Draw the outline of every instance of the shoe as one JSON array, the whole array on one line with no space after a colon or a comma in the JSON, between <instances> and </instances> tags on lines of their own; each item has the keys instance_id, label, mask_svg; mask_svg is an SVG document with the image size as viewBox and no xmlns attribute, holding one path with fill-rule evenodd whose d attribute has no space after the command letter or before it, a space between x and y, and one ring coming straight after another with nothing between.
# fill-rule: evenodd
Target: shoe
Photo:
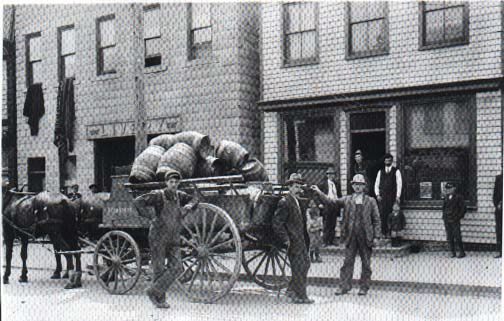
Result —
<instances>
[{"instance_id":1,"label":"shoe","mask_svg":"<svg viewBox=\"0 0 504 321\"><path fill-rule=\"evenodd\" d=\"M146 288L145 293L156 308L166 309L170 308L170 305L162 299L161 299L155 295L154 291L150 288Z\"/></svg>"},{"instance_id":2,"label":"shoe","mask_svg":"<svg viewBox=\"0 0 504 321\"><path fill-rule=\"evenodd\" d=\"M293 303L298 304L313 304L315 301L307 297L305 298L296 298L294 301L293 299Z\"/></svg>"},{"instance_id":3,"label":"shoe","mask_svg":"<svg viewBox=\"0 0 504 321\"><path fill-rule=\"evenodd\" d=\"M501 258L502 257L502 253L498 253L498 254L493 257L495 258Z\"/></svg>"},{"instance_id":4,"label":"shoe","mask_svg":"<svg viewBox=\"0 0 504 321\"><path fill-rule=\"evenodd\" d=\"M335 296L344 295L346 294L350 291L348 290L344 290L340 288L338 289L337 290L334 294L337 295Z\"/></svg>"},{"instance_id":5,"label":"shoe","mask_svg":"<svg viewBox=\"0 0 504 321\"><path fill-rule=\"evenodd\" d=\"M358 294L358 295L363 296L367 295L368 290L363 288L360 288Z\"/></svg>"},{"instance_id":6,"label":"shoe","mask_svg":"<svg viewBox=\"0 0 504 321\"><path fill-rule=\"evenodd\" d=\"M464 253L459 253L461 254L457 255L457 258L463 258L467 255Z\"/></svg>"}]
</instances>

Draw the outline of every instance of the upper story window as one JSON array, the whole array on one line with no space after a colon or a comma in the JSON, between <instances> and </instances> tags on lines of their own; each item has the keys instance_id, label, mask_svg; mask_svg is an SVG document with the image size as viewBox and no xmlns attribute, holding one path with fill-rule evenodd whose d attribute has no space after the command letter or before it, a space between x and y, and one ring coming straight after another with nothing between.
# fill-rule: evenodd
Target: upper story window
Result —
<instances>
[{"instance_id":1,"label":"upper story window","mask_svg":"<svg viewBox=\"0 0 504 321\"><path fill-rule=\"evenodd\" d=\"M296 65L313 63L317 62L318 54L317 14L317 3L313 2L298 2L283 4L284 22L284 65Z\"/></svg>"},{"instance_id":2,"label":"upper story window","mask_svg":"<svg viewBox=\"0 0 504 321\"><path fill-rule=\"evenodd\" d=\"M468 3L464 2L429 2L420 2L420 49L426 49L437 48L455 45L469 44L469 32L468 28L469 22L469 14Z\"/></svg>"},{"instance_id":3,"label":"upper story window","mask_svg":"<svg viewBox=\"0 0 504 321\"><path fill-rule=\"evenodd\" d=\"M159 65L161 65L162 60L161 49L161 31L160 8L158 4L154 6L149 6L144 9L144 35L145 57L145 67L149 67Z\"/></svg>"},{"instance_id":4,"label":"upper story window","mask_svg":"<svg viewBox=\"0 0 504 321\"><path fill-rule=\"evenodd\" d=\"M75 30L73 26L69 27L59 28L59 79L63 80L67 78L75 78L75 57L76 53L75 46Z\"/></svg>"},{"instance_id":5,"label":"upper story window","mask_svg":"<svg viewBox=\"0 0 504 321\"><path fill-rule=\"evenodd\" d=\"M387 2L348 2L348 21L347 54L347 58L374 56L388 53L388 9Z\"/></svg>"},{"instance_id":6,"label":"upper story window","mask_svg":"<svg viewBox=\"0 0 504 321\"><path fill-rule=\"evenodd\" d=\"M196 59L208 56L211 54L212 48L212 25L211 4L207 3L195 3L190 5L190 51L190 59Z\"/></svg>"},{"instance_id":7,"label":"upper story window","mask_svg":"<svg viewBox=\"0 0 504 321\"><path fill-rule=\"evenodd\" d=\"M27 86L37 83L43 83L42 60L42 54L41 33L36 33L26 36L26 56L27 66L26 70Z\"/></svg>"},{"instance_id":8,"label":"upper story window","mask_svg":"<svg viewBox=\"0 0 504 321\"><path fill-rule=\"evenodd\" d=\"M98 67L98 75L108 74L116 72L116 43L115 20L115 15L99 18L97 22L98 28L97 37L98 59L97 63Z\"/></svg>"}]
</instances>

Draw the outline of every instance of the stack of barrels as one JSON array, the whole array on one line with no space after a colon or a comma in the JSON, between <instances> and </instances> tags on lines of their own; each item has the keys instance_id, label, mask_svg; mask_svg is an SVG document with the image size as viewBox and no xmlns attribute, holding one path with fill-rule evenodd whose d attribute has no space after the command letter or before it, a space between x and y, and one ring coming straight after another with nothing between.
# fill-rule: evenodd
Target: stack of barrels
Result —
<instances>
[{"instance_id":1,"label":"stack of barrels","mask_svg":"<svg viewBox=\"0 0 504 321\"><path fill-rule=\"evenodd\" d=\"M249 158L249 153L244 147L237 143L226 140L220 141L214 149L211 144L209 136L193 131L187 131L176 134L166 134L156 137L150 141L149 145L134 161L129 178L130 183L143 183L157 181L163 181L166 174L173 171L179 172L183 178L212 177L241 173L246 181L268 181L268 176L261 162L254 158Z\"/></svg>"}]
</instances>

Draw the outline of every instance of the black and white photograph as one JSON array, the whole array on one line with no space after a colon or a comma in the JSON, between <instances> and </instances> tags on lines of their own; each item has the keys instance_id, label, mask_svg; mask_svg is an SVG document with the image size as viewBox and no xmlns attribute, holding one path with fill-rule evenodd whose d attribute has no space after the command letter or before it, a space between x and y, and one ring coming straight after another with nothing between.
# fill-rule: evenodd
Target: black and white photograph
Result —
<instances>
[{"instance_id":1,"label":"black and white photograph","mask_svg":"<svg viewBox=\"0 0 504 321\"><path fill-rule=\"evenodd\" d=\"M504 97L504 0L436 1L401 0L298 1L113 1L5 1L1 4L3 23L1 178L1 319L11 321L156 321L167 320L326 321L502 321L502 221Z\"/></svg>"}]
</instances>

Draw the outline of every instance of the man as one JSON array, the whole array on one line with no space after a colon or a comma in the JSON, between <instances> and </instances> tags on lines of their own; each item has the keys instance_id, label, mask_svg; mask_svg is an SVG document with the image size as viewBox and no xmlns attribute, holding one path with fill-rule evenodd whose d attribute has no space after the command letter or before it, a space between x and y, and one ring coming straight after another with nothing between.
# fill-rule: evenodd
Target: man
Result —
<instances>
[{"instance_id":1,"label":"man","mask_svg":"<svg viewBox=\"0 0 504 321\"><path fill-rule=\"evenodd\" d=\"M72 188L72 192L69 193L68 196L71 199L69 200L75 201L81 198L82 196L79 192L79 186L78 184L74 184L70 187Z\"/></svg>"},{"instance_id":2,"label":"man","mask_svg":"<svg viewBox=\"0 0 504 321\"><path fill-rule=\"evenodd\" d=\"M92 194L94 194L98 193L98 187L97 185L93 183L94 184L89 185L89 190L90 190Z\"/></svg>"},{"instance_id":3,"label":"man","mask_svg":"<svg viewBox=\"0 0 504 321\"><path fill-rule=\"evenodd\" d=\"M182 228L182 221L185 214L196 206L198 202L189 195L181 191L177 190L181 176L177 171L166 172L165 178L166 188L159 190L155 190L147 194L140 196L134 200L134 205L142 216L146 216L146 207L154 207L156 215L152 221L149 231L149 241L153 274L153 278L151 286L146 289L146 294L155 307L160 308L170 308L169 304L165 300L165 293L176 278L183 270L182 263L180 257L180 246L179 241ZM165 267L165 259L168 261Z\"/></svg>"},{"instance_id":4,"label":"man","mask_svg":"<svg viewBox=\"0 0 504 321\"><path fill-rule=\"evenodd\" d=\"M361 174L356 174L351 181L354 192L352 195L346 196L334 201L325 196L315 185L311 187L321 198L324 202L333 204L340 207L344 207L341 242L345 245L345 256L344 263L340 271L340 286L334 295L343 295L348 293L352 287L352 283L355 259L357 252L359 252L362 264L362 269L360 281L360 289L357 295L367 295L370 285L372 270L371 272L370 260L375 237L380 238L379 212L376 200L365 193L366 182L365 177Z\"/></svg>"},{"instance_id":5,"label":"man","mask_svg":"<svg viewBox=\"0 0 504 321\"><path fill-rule=\"evenodd\" d=\"M390 238L391 232L388 225L388 218L393 209L394 204L400 205L400 201L402 186L402 177L400 171L396 167L392 166L393 158L391 154L387 153L384 157L384 167L378 171L374 187L376 198L377 199L380 211L381 223L381 228L383 233L386 238Z\"/></svg>"},{"instance_id":6,"label":"man","mask_svg":"<svg viewBox=\"0 0 504 321\"><path fill-rule=\"evenodd\" d=\"M301 193L304 182L300 174L292 173L286 183L289 188L289 193L278 202L277 209L274 214L272 222L272 227L276 237L283 243L288 243L288 256L291 267L292 277L287 290L286 295L291 298L293 303L302 304L310 304L315 302L309 299L306 293L307 277L308 271L310 267L310 261L308 253L309 245L309 238L306 225L306 217L299 204L298 198Z\"/></svg>"},{"instance_id":7,"label":"man","mask_svg":"<svg viewBox=\"0 0 504 321\"><path fill-rule=\"evenodd\" d=\"M446 233L452 258L456 257L458 258L462 258L466 256L463 246L460 227L460 220L464 217L466 210L464 199L460 194L456 192L456 186L452 183L448 182L445 186L447 194L444 199L443 210L443 216L442 216L445 226ZM459 248L459 253L457 256L455 245Z\"/></svg>"},{"instance_id":8,"label":"man","mask_svg":"<svg viewBox=\"0 0 504 321\"><path fill-rule=\"evenodd\" d=\"M340 214L339 208L329 205L328 205L323 208L322 212L323 222L323 238L324 246L328 246L334 244L336 222ZM327 169L326 173L327 179L318 185L319 189L328 197L333 200L342 197L340 183L336 179L336 171L332 167Z\"/></svg>"},{"instance_id":9,"label":"man","mask_svg":"<svg viewBox=\"0 0 504 321\"><path fill-rule=\"evenodd\" d=\"M497 254L494 258L500 258L502 255L502 221L503 211L502 207L503 195L502 193L503 187L502 173L496 176L493 197L493 203L495 207L496 234L497 242L496 246Z\"/></svg>"}]
</instances>

